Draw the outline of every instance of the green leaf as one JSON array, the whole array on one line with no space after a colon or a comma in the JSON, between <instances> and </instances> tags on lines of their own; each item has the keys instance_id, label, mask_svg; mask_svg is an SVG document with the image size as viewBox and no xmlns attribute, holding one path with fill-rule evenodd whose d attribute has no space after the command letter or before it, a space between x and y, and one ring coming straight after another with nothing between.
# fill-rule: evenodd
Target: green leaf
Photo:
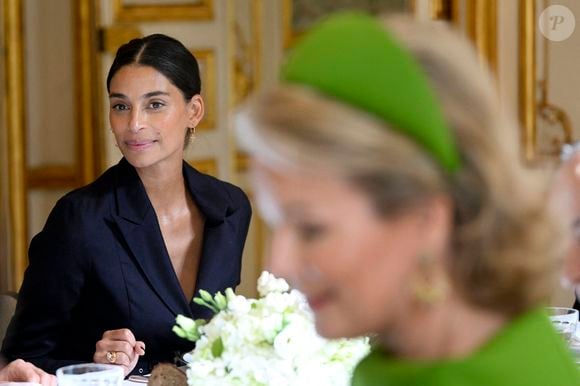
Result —
<instances>
[{"instance_id":1,"label":"green leaf","mask_svg":"<svg viewBox=\"0 0 580 386\"><path fill-rule=\"evenodd\" d=\"M216 358L219 358L222 354L224 350L224 346L221 337L214 341L212 345L211 350L212 355Z\"/></svg>"}]
</instances>

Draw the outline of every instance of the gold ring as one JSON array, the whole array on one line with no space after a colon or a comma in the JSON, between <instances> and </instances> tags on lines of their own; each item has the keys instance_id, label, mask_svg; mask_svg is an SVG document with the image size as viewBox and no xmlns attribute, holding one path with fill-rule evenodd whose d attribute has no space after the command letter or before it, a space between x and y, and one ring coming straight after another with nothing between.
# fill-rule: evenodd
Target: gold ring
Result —
<instances>
[{"instance_id":1,"label":"gold ring","mask_svg":"<svg viewBox=\"0 0 580 386\"><path fill-rule=\"evenodd\" d=\"M106 358L109 363L114 364L116 363L117 357L117 352L113 351L107 351L106 354Z\"/></svg>"}]
</instances>

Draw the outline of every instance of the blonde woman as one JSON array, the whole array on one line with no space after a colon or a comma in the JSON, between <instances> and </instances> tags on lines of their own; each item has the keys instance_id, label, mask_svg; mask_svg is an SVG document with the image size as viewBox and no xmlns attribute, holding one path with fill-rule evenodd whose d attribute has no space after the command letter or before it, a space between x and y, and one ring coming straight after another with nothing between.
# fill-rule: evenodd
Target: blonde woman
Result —
<instances>
[{"instance_id":1,"label":"blonde woman","mask_svg":"<svg viewBox=\"0 0 580 386\"><path fill-rule=\"evenodd\" d=\"M474 53L466 43L441 26L425 25L404 19L392 20L386 26L365 14L337 14L320 24L296 46L282 70L282 85L248 102L237 118L238 136L252 157L256 192L262 213L273 229L270 269L303 291L315 313L317 330L328 338L376 333L377 346L356 368L353 385L489 385L580 385L579 375L562 340L555 334L542 308L558 270L558 232L542 203L543 192L520 165L514 121L503 117L489 76L481 70Z\"/></svg>"}]
</instances>

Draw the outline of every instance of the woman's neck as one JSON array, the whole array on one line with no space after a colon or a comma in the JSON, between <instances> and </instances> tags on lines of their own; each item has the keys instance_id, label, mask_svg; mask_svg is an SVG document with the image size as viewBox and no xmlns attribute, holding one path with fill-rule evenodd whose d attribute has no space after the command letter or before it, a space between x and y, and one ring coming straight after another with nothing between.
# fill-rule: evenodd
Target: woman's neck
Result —
<instances>
[{"instance_id":1,"label":"woman's neck","mask_svg":"<svg viewBox=\"0 0 580 386\"><path fill-rule=\"evenodd\" d=\"M439 360L460 358L465 357L476 351L496 335L501 328L506 324L507 318L498 313L474 307L457 298L449 298L440 304L415 306L413 310L407 313L384 333L380 335L380 341L386 349L401 358L417 360Z\"/></svg>"},{"instance_id":2,"label":"woman's neck","mask_svg":"<svg viewBox=\"0 0 580 386\"><path fill-rule=\"evenodd\" d=\"M147 194L159 218L179 216L187 205L187 197L184 177L183 176L182 163L170 167L146 168L136 170L145 188Z\"/></svg>"}]
</instances>

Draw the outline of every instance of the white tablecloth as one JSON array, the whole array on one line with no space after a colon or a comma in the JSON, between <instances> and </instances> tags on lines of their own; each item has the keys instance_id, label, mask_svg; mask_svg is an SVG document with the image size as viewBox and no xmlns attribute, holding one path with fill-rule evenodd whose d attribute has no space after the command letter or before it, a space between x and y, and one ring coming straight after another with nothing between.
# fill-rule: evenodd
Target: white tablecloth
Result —
<instances>
[{"instance_id":1,"label":"white tablecloth","mask_svg":"<svg viewBox=\"0 0 580 386\"><path fill-rule=\"evenodd\" d=\"M126 380L124 382L124 386L142 386L147 384L145 383L137 382Z\"/></svg>"}]
</instances>

